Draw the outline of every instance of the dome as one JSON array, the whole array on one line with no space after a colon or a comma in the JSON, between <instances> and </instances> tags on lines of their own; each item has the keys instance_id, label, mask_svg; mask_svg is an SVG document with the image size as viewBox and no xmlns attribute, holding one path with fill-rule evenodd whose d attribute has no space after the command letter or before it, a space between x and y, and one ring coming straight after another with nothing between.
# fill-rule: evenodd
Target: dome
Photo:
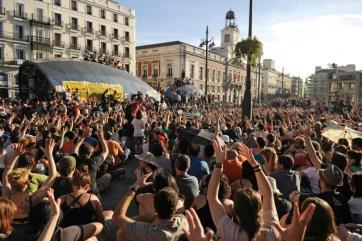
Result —
<instances>
[{"instance_id":1,"label":"dome","mask_svg":"<svg viewBox=\"0 0 362 241\"><path fill-rule=\"evenodd\" d=\"M235 19L235 12L230 9L227 13L226 15L226 19L228 20Z\"/></svg>"}]
</instances>

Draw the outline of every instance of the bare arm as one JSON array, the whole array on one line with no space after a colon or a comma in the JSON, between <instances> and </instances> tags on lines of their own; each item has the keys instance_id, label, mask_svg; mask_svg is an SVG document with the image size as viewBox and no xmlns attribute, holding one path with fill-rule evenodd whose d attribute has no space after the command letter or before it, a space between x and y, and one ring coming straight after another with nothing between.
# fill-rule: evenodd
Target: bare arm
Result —
<instances>
[{"instance_id":1,"label":"bare arm","mask_svg":"<svg viewBox=\"0 0 362 241\"><path fill-rule=\"evenodd\" d=\"M312 141L310 137L311 133L311 128L312 127L308 126L307 127L304 131L304 138L306 146L306 150L311 161L313 166L315 167L317 171L321 168L322 161L321 163L321 161L318 157L315 150L313 144L312 146Z\"/></svg>"},{"instance_id":2,"label":"bare arm","mask_svg":"<svg viewBox=\"0 0 362 241\"><path fill-rule=\"evenodd\" d=\"M98 131L98 138L101 144L102 149L102 153L101 154L103 158L104 161L107 157L109 152L107 143L106 142L103 135L103 130L101 127Z\"/></svg>"},{"instance_id":3,"label":"bare arm","mask_svg":"<svg viewBox=\"0 0 362 241\"><path fill-rule=\"evenodd\" d=\"M217 165L219 166L215 166L208 186L207 197L208 202L210 209L211 214L214 224L217 225L220 221L222 217L226 215L226 212L222 203L219 199L218 196L219 187L220 183L220 179L222 174L222 165ZM215 152L217 161L221 163L225 160L226 154L226 150L222 150L219 141L215 141L214 140L213 145Z\"/></svg>"},{"instance_id":4,"label":"bare arm","mask_svg":"<svg viewBox=\"0 0 362 241\"><path fill-rule=\"evenodd\" d=\"M8 161L8 166L7 164L3 173L2 180L2 197L7 198L9 198L10 193L11 189L11 186L8 179L8 175L12 172L14 168L18 158L24 151L23 149L23 145L19 144L15 146L14 147L14 154L9 163Z\"/></svg>"},{"instance_id":5,"label":"bare arm","mask_svg":"<svg viewBox=\"0 0 362 241\"><path fill-rule=\"evenodd\" d=\"M261 167L254 158L252 152L246 145L242 145L241 152L243 156L247 157L249 163L253 168L256 176L258 187L263 199L263 210L264 212L271 211L276 212L276 210L273 193L270 184Z\"/></svg>"}]
</instances>

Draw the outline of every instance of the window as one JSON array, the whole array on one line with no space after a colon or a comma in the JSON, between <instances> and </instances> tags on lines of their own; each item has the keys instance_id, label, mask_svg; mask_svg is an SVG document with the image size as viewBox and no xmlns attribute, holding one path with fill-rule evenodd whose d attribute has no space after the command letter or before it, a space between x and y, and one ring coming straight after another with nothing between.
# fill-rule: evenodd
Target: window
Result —
<instances>
[{"instance_id":1,"label":"window","mask_svg":"<svg viewBox=\"0 0 362 241\"><path fill-rule=\"evenodd\" d=\"M62 26L62 21L61 14L55 13L54 16L54 24L57 26Z\"/></svg>"},{"instance_id":2,"label":"window","mask_svg":"<svg viewBox=\"0 0 362 241\"><path fill-rule=\"evenodd\" d=\"M167 77L172 77L173 75L173 65L174 64L170 63L168 64L167 65Z\"/></svg>"},{"instance_id":3,"label":"window","mask_svg":"<svg viewBox=\"0 0 362 241\"><path fill-rule=\"evenodd\" d=\"M113 48L113 55L114 55L118 56L119 52L119 46L118 45L114 45Z\"/></svg>"},{"instance_id":4,"label":"window","mask_svg":"<svg viewBox=\"0 0 362 241\"><path fill-rule=\"evenodd\" d=\"M44 34L43 30L41 29L36 29L35 35L37 38L38 39L39 39L43 38Z\"/></svg>"},{"instance_id":5,"label":"window","mask_svg":"<svg viewBox=\"0 0 362 241\"><path fill-rule=\"evenodd\" d=\"M71 38L70 48L73 49L78 49L78 38L73 36Z\"/></svg>"},{"instance_id":6,"label":"window","mask_svg":"<svg viewBox=\"0 0 362 241\"><path fill-rule=\"evenodd\" d=\"M106 52L106 43L105 42L101 42L101 50L100 48L101 53L105 54Z\"/></svg>"},{"instance_id":7,"label":"window","mask_svg":"<svg viewBox=\"0 0 362 241\"><path fill-rule=\"evenodd\" d=\"M71 9L75 11L77 11L77 2L74 0L72 0L71 3Z\"/></svg>"},{"instance_id":8,"label":"window","mask_svg":"<svg viewBox=\"0 0 362 241\"><path fill-rule=\"evenodd\" d=\"M86 29L87 33L93 33L93 26L92 22L87 21L86 24Z\"/></svg>"},{"instance_id":9,"label":"window","mask_svg":"<svg viewBox=\"0 0 362 241\"><path fill-rule=\"evenodd\" d=\"M106 14L105 10L101 9L100 12L100 14L101 18L105 19L106 18Z\"/></svg>"},{"instance_id":10,"label":"window","mask_svg":"<svg viewBox=\"0 0 362 241\"><path fill-rule=\"evenodd\" d=\"M129 42L130 40L130 35L128 31L126 31L125 34L125 41Z\"/></svg>"},{"instance_id":11,"label":"window","mask_svg":"<svg viewBox=\"0 0 362 241\"><path fill-rule=\"evenodd\" d=\"M128 72L130 72L130 65L129 64L125 64L125 70Z\"/></svg>"},{"instance_id":12,"label":"window","mask_svg":"<svg viewBox=\"0 0 362 241\"><path fill-rule=\"evenodd\" d=\"M143 65L143 72L142 77L145 78L148 76L147 65Z\"/></svg>"},{"instance_id":13,"label":"window","mask_svg":"<svg viewBox=\"0 0 362 241\"><path fill-rule=\"evenodd\" d=\"M37 51L35 55L35 59L42 59L43 57L43 52L39 51Z\"/></svg>"},{"instance_id":14,"label":"window","mask_svg":"<svg viewBox=\"0 0 362 241\"><path fill-rule=\"evenodd\" d=\"M214 82L215 81L216 71L217 70L212 70L212 81Z\"/></svg>"},{"instance_id":15,"label":"window","mask_svg":"<svg viewBox=\"0 0 362 241\"><path fill-rule=\"evenodd\" d=\"M230 41L230 34L225 34L224 37L224 41L225 43L229 43Z\"/></svg>"},{"instance_id":16,"label":"window","mask_svg":"<svg viewBox=\"0 0 362 241\"><path fill-rule=\"evenodd\" d=\"M129 58L130 56L130 48L129 47L125 47L124 57L125 57Z\"/></svg>"},{"instance_id":17,"label":"window","mask_svg":"<svg viewBox=\"0 0 362 241\"><path fill-rule=\"evenodd\" d=\"M86 6L86 11L88 15L92 15L92 7L89 5Z\"/></svg>"},{"instance_id":18,"label":"window","mask_svg":"<svg viewBox=\"0 0 362 241\"><path fill-rule=\"evenodd\" d=\"M16 9L15 16L23 18L26 17L25 11L24 8L24 4L18 3L16 3Z\"/></svg>"},{"instance_id":19,"label":"window","mask_svg":"<svg viewBox=\"0 0 362 241\"><path fill-rule=\"evenodd\" d=\"M93 40L89 39L87 39L86 45L87 43L86 47L88 51L93 52Z\"/></svg>"},{"instance_id":20,"label":"window","mask_svg":"<svg viewBox=\"0 0 362 241\"><path fill-rule=\"evenodd\" d=\"M4 61L4 47L0 47L0 61Z\"/></svg>"},{"instance_id":21,"label":"window","mask_svg":"<svg viewBox=\"0 0 362 241\"><path fill-rule=\"evenodd\" d=\"M15 25L15 31L14 35L15 39L22 40L24 39L24 29L22 25Z\"/></svg>"},{"instance_id":22,"label":"window","mask_svg":"<svg viewBox=\"0 0 362 241\"><path fill-rule=\"evenodd\" d=\"M77 18L73 18L72 16L71 21L71 29L76 30L78 30L78 19Z\"/></svg>"},{"instance_id":23,"label":"window","mask_svg":"<svg viewBox=\"0 0 362 241\"><path fill-rule=\"evenodd\" d=\"M43 19L43 15L44 17L43 13L43 9L37 8L36 11L36 17L38 21L42 21Z\"/></svg>"},{"instance_id":24,"label":"window","mask_svg":"<svg viewBox=\"0 0 362 241\"><path fill-rule=\"evenodd\" d=\"M59 33L54 33L54 46L59 47L61 47L61 34Z\"/></svg>"},{"instance_id":25,"label":"window","mask_svg":"<svg viewBox=\"0 0 362 241\"><path fill-rule=\"evenodd\" d=\"M203 72L203 67L200 67L199 72L199 79L202 80L203 80L203 74L204 70Z\"/></svg>"},{"instance_id":26,"label":"window","mask_svg":"<svg viewBox=\"0 0 362 241\"><path fill-rule=\"evenodd\" d=\"M118 22L118 15L117 14L113 14L113 20L114 22Z\"/></svg>"},{"instance_id":27,"label":"window","mask_svg":"<svg viewBox=\"0 0 362 241\"><path fill-rule=\"evenodd\" d=\"M118 33L118 29L113 29L113 38L118 39L119 37Z\"/></svg>"},{"instance_id":28,"label":"window","mask_svg":"<svg viewBox=\"0 0 362 241\"><path fill-rule=\"evenodd\" d=\"M194 64L191 64L190 71L190 78L193 79L194 78L194 74L195 66Z\"/></svg>"},{"instance_id":29,"label":"window","mask_svg":"<svg viewBox=\"0 0 362 241\"><path fill-rule=\"evenodd\" d=\"M101 25L101 34L102 36L106 36L106 26L105 25Z\"/></svg>"},{"instance_id":30,"label":"window","mask_svg":"<svg viewBox=\"0 0 362 241\"><path fill-rule=\"evenodd\" d=\"M16 59L26 60L24 59L26 58L25 51L23 49L16 49Z\"/></svg>"},{"instance_id":31,"label":"window","mask_svg":"<svg viewBox=\"0 0 362 241\"><path fill-rule=\"evenodd\" d=\"M128 26L129 26L129 18L127 17L125 17L125 25Z\"/></svg>"},{"instance_id":32,"label":"window","mask_svg":"<svg viewBox=\"0 0 362 241\"><path fill-rule=\"evenodd\" d=\"M54 5L61 6L61 0L54 0Z\"/></svg>"},{"instance_id":33,"label":"window","mask_svg":"<svg viewBox=\"0 0 362 241\"><path fill-rule=\"evenodd\" d=\"M217 82L220 82L221 76L221 71L218 71L217 76Z\"/></svg>"},{"instance_id":34,"label":"window","mask_svg":"<svg viewBox=\"0 0 362 241\"><path fill-rule=\"evenodd\" d=\"M159 76L158 65L159 64L153 64L153 78L157 78Z\"/></svg>"}]
</instances>

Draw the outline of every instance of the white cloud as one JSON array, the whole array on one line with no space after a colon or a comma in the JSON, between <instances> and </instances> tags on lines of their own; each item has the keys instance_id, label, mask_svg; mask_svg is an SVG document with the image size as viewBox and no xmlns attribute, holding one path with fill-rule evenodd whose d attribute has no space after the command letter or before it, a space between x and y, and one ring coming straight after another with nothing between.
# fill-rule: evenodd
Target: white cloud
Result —
<instances>
[{"instance_id":1,"label":"white cloud","mask_svg":"<svg viewBox=\"0 0 362 241\"><path fill-rule=\"evenodd\" d=\"M318 65L326 66L329 63L335 62L340 65L351 64L356 64L360 68L362 67L361 62L362 50L361 46L362 32L362 15L348 14L342 14L340 15L326 15L295 20L275 23L271 23L261 29L259 37L264 42L264 58L275 58L278 69L285 67L286 71L294 75L298 75L305 77L314 72L314 67Z\"/></svg>"}]
</instances>

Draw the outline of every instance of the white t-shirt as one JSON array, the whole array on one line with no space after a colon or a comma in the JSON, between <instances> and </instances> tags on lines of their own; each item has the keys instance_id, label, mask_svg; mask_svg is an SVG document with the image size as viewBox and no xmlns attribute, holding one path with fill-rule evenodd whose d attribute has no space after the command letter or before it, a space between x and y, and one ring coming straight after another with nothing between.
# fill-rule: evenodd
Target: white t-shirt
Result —
<instances>
[{"instance_id":1,"label":"white t-shirt","mask_svg":"<svg viewBox=\"0 0 362 241\"><path fill-rule=\"evenodd\" d=\"M316 194L316 193L320 193L319 183L319 179L320 179L319 175L315 167L309 167L304 170L302 170L303 173L308 176L311 186L311 188L312 192Z\"/></svg>"},{"instance_id":2,"label":"white t-shirt","mask_svg":"<svg viewBox=\"0 0 362 241\"><path fill-rule=\"evenodd\" d=\"M140 119L134 118L131 123L134 127L134 132L133 136L136 137L144 136L145 125L145 121L142 119Z\"/></svg>"}]
</instances>

